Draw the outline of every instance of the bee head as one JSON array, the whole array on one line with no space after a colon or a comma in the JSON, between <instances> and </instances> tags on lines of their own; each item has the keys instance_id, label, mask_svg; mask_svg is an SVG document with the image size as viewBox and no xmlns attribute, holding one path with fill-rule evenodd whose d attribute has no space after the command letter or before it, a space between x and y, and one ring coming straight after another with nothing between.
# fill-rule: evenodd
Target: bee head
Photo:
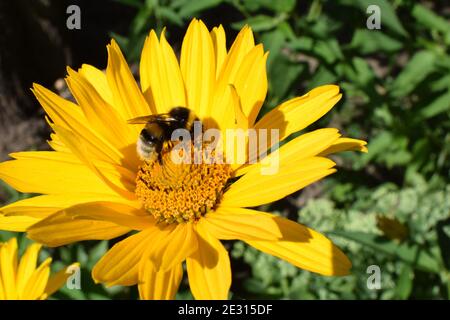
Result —
<instances>
[{"instance_id":1,"label":"bee head","mask_svg":"<svg viewBox=\"0 0 450 320\"><path fill-rule=\"evenodd\" d=\"M161 150L162 142L162 137L157 133L158 131L152 132L152 129L155 129L154 126L150 126L150 128L146 127L140 133L140 135L136 145L138 154L142 160L151 161L155 160Z\"/></svg>"},{"instance_id":2,"label":"bee head","mask_svg":"<svg viewBox=\"0 0 450 320\"><path fill-rule=\"evenodd\" d=\"M151 133L147 128L144 128L140 133L140 140L144 143L149 145L158 143L160 141L160 137L156 136L156 135Z\"/></svg>"}]
</instances>

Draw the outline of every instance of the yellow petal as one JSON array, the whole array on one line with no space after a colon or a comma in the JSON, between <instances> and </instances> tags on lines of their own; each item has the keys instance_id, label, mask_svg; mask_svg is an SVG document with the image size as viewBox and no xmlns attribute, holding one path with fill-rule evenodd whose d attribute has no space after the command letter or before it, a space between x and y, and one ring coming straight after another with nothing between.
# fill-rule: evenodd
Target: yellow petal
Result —
<instances>
[{"instance_id":1,"label":"yellow petal","mask_svg":"<svg viewBox=\"0 0 450 320\"><path fill-rule=\"evenodd\" d=\"M340 135L337 129L331 128L326 128L324 129L319 129L302 135L292 140L285 144L279 149L279 153L268 155L264 162L267 163L273 160L273 157L280 156L279 163L294 163L303 159L317 155L329 147L339 139ZM252 165L247 165L238 169L236 175L238 176L250 170L256 170L251 167L255 167L261 168L261 159L266 151L261 143L261 150L254 149L249 156L249 163L255 163ZM259 163L256 162L260 159ZM258 158L258 153L260 154Z\"/></svg>"},{"instance_id":2,"label":"yellow petal","mask_svg":"<svg viewBox=\"0 0 450 320\"><path fill-rule=\"evenodd\" d=\"M3 284L1 273L1 268L0 270L0 300L6 300L6 293L4 289ZM0 256L1 258L1 253L2 249L1 249L4 244L0 242ZM1 219L1 215L0 217Z\"/></svg>"},{"instance_id":3,"label":"yellow petal","mask_svg":"<svg viewBox=\"0 0 450 320\"><path fill-rule=\"evenodd\" d=\"M110 222L102 221L75 219L68 217L63 213L57 212L33 225L28 230L28 237L36 241L51 247L54 247L85 240L108 240L122 235L130 231L130 229Z\"/></svg>"},{"instance_id":4,"label":"yellow petal","mask_svg":"<svg viewBox=\"0 0 450 320\"><path fill-rule=\"evenodd\" d=\"M90 126L81 109L73 103L60 97L47 89L37 84L33 84L33 92L40 103L55 125L63 127L65 129L70 131L80 139L90 146L91 156L95 156L96 158L104 161L108 161L119 164L123 158L123 154L118 149L112 145Z\"/></svg>"},{"instance_id":5,"label":"yellow petal","mask_svg":"<svg viewBox=\"0 0 450 320\"><path fill-rule=\"evenodd\" d=\"M2 280L3 286L4 295L6 300L16 299L18 298L16 285L15 281L17 272L18 256L18 251L17 242L16 238L11 238L8 242L3 244L0 248L0 280Z\"/></svg>"},{"instance_id":6,"label":"yellow petal","mask_svg":"<svg viewBox=\"0 0 450 320\"><path fill-rule=\"evenodd\" d=\"M202 119L207 118L209 114L215 86L215 60L213 43L210 35L206 27L203 22L196 19L193 19L188 28L182 44L180 63L181 72L184 80L186 91L187 103L188 107L192 110Z\"/></svg>"},{"instance_id":7,"label":"yellow petal","mask_svg":"<svg viewBox=\"0 0 450 320\"><path fill-rule=\"evenodd\" d=\"M156 233L147 253L151 260L156 271L167 271L183 261L197 249L197 239L193 229L193 225L190 223L181 223L174 227L168 224L167 228Z\"/></svg>"},{"instance_id":8,"label":"yellow petal","mask_svg":"<svg viewBox=\"0 0 450 320\"><path fill-rule=\"evenodd\" d=\"M211 235L218 239L223 240L249 239L250 240L275 240L281 238L282 236L277 224L270 216L258 214L260 213L254 210L239 208L230 208L221 206L214 212L209 213L197 223L202 225Z\"/></svg>"},{"instance_id":9,"label":"yellow petal","mask_svg":"<svg viewBox=\"0 0 450 320\"><path fill-rule=\"evenodd\" d=\"M140 263L139 272L139 282L138 286L140 299L145 300L169 300L174 299L183 275L183 269L181 264L176 265L168 271L162 271L156 272L150 260L146 259Z\"/></svg>"},{"instance_id":10,"label":"yellow petal","mask_svg":"<svg viewBox=\"0 0 450 320\"><path fill-rule=\"evenodd\" d=\"M339 92L339 87L334 85L326 85L313 89L304 96L295 98L283 103L268 113L259 121L255 125L255 129L280 129L279 135L280 141L292 134L305 128L316 121L328 112L340 99L342 95Z\"/></svg>"},{"instance_id":11,"label":"yellow petal","mask_svg":"<svg viewBox=\"0 0 450 320\"><path fill-rule=\"evenodd\" d=\"M66 80L71 91L81 108L89 124L107 140L113 145L120 150L124 150L127 146L135 144L138 133L136 126L130 127L117 111L106 102L89 82L83 76L69 68L68 69L69 75ZM136 151L126 155L124 160L129 162L131 160L137 161Z\"/></svg>"},{"instance_id":12,"label":"yellow petal","mask_svg":"<svg viewBox=\"0 0 450 320\"><path fill-rule=\"evenodd\" d=\"M18 160L46 160L57 161L63 163L78 164L83 165L83 160L74 153L46 151L27 151L23 152L12 153L8 156ZM134 189L136 174L135 172L120 165L110 163L99 160L91 159L91 160L104 174L106 176L113 180L114 175L122 181L129 188ZM64 131L64 133L69 133L69 137L73 137L72 132ZM77 149L73 146L70 146L74 149Z\"/></svg>"},{"instance_id":13,"label":"yellow petal","mask_svg":"<svg viewBox=\"0 0 450 320\"><path fill-rule=\"evenodd\" d=\"M231 283L231 273L230 260L227 251L219 241L209 233L204 225L198 225L196 229L198 240L198 250L185 260L186 262L190 288L193 295L196 299L214 299L227 300Z\"/></svg>"},{"instance_id":14,"label":"yellow petal","mask_svg":"<svg viewBox=\"0 0 450 320\"><path fill-rule=\"evenodd\" d=\"M135 199L134 190L134 183L132 179L135 173L125 168L114 164L102 163L110 168L108 169L115 171L116 175L114 176L108 176L103 168L100 168L99 162L92 159L87 145L83 143L83 141L79 139L71 132L61 127L55 125L53 128L55 132L59 135L64 144L70 148L73 154L79 159L107 186L111 189L111 192L115 192L119 195L131 200Z\"/></svg>"},{"instance_id":15,"label":"yellow petal","mask_svg":"<svg viewBox=\"0 0 450 320\"><path fill-rule=\"evenodd\" d=\"M70 149L65 146L56 134L52 133L50 134L51 140L48 140L47 142L53 150L62 152L66 153L70 153Z\"/></svg>"},{"instance_id":16,"label":"yellow petal","mask_svg":"<svg viewBox=\"0 0 450 320\"><path fill-rule=\"evenodd\" d=\"M237 90L238 94L241 98L243 111L249 119L249 123L252 127L266 97L268 87L266 69L267 54L264 54L263 46L260 44L251 49L245 57L240 66L235 79L233 82Z\"/></svg>"},{"instance_id":17,"label":"yellow petal","mask_svg":"<svg viewBox=\"0 0 450 320\"><path fill-rule=\"evenodd\" d=\"M19 232L23 232L32 225L38 222L40 219L38 218L26 216L5 216L1 214L0 215L0 230L9 231Z\"/></svg>"},{"instance_id":18,"label":"yellow petal","mask_svg":"<svg viewBox=\"0 0 450 320\"><path fill-rule=\"evenodd\" d=\"M112 92L113 98L117 109L124 119L129 119L141 116L145 116L154 113L154 106L149 106L138 86L118 45L114 39L113 39L107 47L108 53L108 63L106 73L108 84Z\"/></svg>"},{"instance_id":19,"label":"yellow petal","mask_svg":"<svg viewBox=\"0 0 450 320\"><path fill-rule=\"evenodd\" d=\"M138 274L140 261L144 259L144 254L148 245L152 240L151 238L155 231L155 228L151 228L132 235L117 243L97 262L92 271L92 276L96 283L104 283L109 286L118 285L123 285L128 286L137 284L138 280Z\"/></svg>"},{"instance_id":20,"label":"yellow petal","mask_svg":"<svg viewBox=\"0 0 450 320\"><path fill-rule=\"evenodd\" d=\"M152 30L146 40L142 51L140 67L141 82L141 86L147 101L153 101L158 113L165 113L175 106L186 106L185 92L184 85L178 61L171 47L165 38L164 31L161 35L161 40L159 41L154 31Z\"/></svg>"},{"instance_id":21,"label":"yellow petal","mask_svg":"<svg viewBox=\"0 0 450 320\"><path fill-rule=\"evenodd\" d=\"M235 124L234 128L240 128L245 130L249 128L249 120L243 108L243 106L241 98L238 93L236 87L233 85L229 85L231 92L232 99L234 100L233 107L234 105Z\"/></svg>"},{"instance_id":22,"label":"yellow petal","mask_svg":"<svg viewBox=\"0 0 450 320\"><path fill-rule=\"evenodd\" d=\"M44 294L45 288L47 284L50 272L50 264L52 260L51 258L47 258L33 273L26 284L23 290L23 294L19 299L28 300L36 300L41 298Z\"/></svg>"},{"instance_id":23,"label":"yellow petal","mask_svg":"<svg viewBox=\"0 0 450 320\"><path fill-rule=\"evenodd\" d=\"M274 217L278 224L283 234L283 239L275 241L246 240L247 243L257 249L287 261L300 268L313 272L328 276L335 275L348 275L351 267L351 263L344 253L332 243L329 239L317 232L302 225L280 217Z\"/></svg>"},{"instance_id":24,"label":"yellow petal","mask_svg":"<svg viewBox=\"0 0 450 320\"><path fill-rule=\"evenodd\" d=\"M36 83L33 83L32 91L43 108L52 121L54 123L67 128L68 129L73 129L77 131L85 133L90 138L93 134L86 124L85 118L80 108L74 103L61 97L48 89Z\"/></svg>"},{"instance_id":25,"label":"yellow petal","mask_svg":"<svg viewBox=\"0 0 450 320\"><path fill-rule=\"evenodd\" d=\"M246 26L239 32L236 38L232 45L228 54L226 57L221 70L219 78L219 85L223 86L233 82L239 69L246 56L255 45L252 31L250 27Z\"/></svg>"},{"instance_id":26,"label":"yellow petal","mask_svg":"<svg viewBox=\"0 0 450 320\"><path fill-rule=\"evenodd\" d=\"M355 139L349 138L340 138L327 148L327 149L320 153L321 156L327 156L327 155L345 151L360 151L365 153L369 152L366 146L367 142L362 140Z\"/></svg>"},{"instance_id":27,"label":"yellow petal","mask_svg":"<svg viewBox=\"0 0 450 320\"><path fill-rule=\"evenodd\" d=\"M247 173L236 182L232 184L228 190L224 194L221 206L226 207L252 207L272 202L280 199L336 171L337 170L331 168L336 164L329 159L317 157L313 157L297 161L291 164L280 161L280 165L276 174L266 175L261 175L261 169L256 166Z\"/></svg>"},{"instance_id":28,"label":"yellow petal","mask_svg":"<svg viewBox=\"0 0 450 320\"><path fill-rule=\"evenodd\" d=\"M78 219L88 219L99 220L107 222L111 222L121 226L127 227L134 230L142 230L148 228L152 228L156 223L154 218L145 211L131 206L119 203L100 201L95 202L75 205L71 207L61 210L66 216Z\"/></svg>"},{"instance_id":29,"label":"yellow petal","mask_svg":"<svg viewBox=\"0 0 450 320\"><path fill-rule=\"evenodd\" d=\"M233 86L236 75L242 62L247 54L254 46L253 34L250 28L246 26L240 32L236 38L229 52L222 63L222 68L216 70L220 73L217 78L217 83L213 99L212 107L210 113L212 119L204 125L208 128L212 127L221 129L222 130L229 128L236 128L236 112L235 114L236 103L230 88L230 84ZM221 40L221 33L220 28L213 33L218 37L216 41L225 41L225 39ZM222 52L227 49L224 48L225 44L221 44Z\"/></svg>"},{"instance_id":30,"label":"yellow petal","mask_svg":"<svg viewBox=\"0 0 450 320\"><path fill-rule=\"evenodd\" d=\"M216 62L216 78L218 78L220 74L223 64L227 55L226 42L226 35L224 29L222 25L219 25L219 27L214 27L210 33L213 43Z\"/></svg>"},{"instance_id":31,"label":"yellow petal","mask_svg":"<svg viewBox=\"0 0 450 320\"><path fill-rule=\"evenodd\" d=\"M75 268L79 268L80 264L78 263L74 263L70 265L66 267L65 267L56 273L50 276L44 291L45 298L49 297L50 296L54 293L56 292L64 285L71 274L71 270Z\"/></svg>"},{"instance_id":32,"label":"yellow petal","mask_svg":"<svg viewBox=\"0 0 450 320\"><path fill-rule=\"evenodd\" d=\"M242 108L241 100L234 85L229 84L225 94L220 102L215 105L217 109L213 109L211 115L213 119L220 119L218 127L221 129L221 137L220 137L223 149L225 161L237 167L241 166L243 162L245 162L248 156L247 147L249 138L248 137L247 130L249 127L249 120ZM216 97L220 97L219 91L216 91ZM222 150L218 146L216 150Z\"/></svg>"},{"instance_id":33,"label":"yellow petal","mask_svg":"<svg viewBox=\"0 0 450 320\"><path fill-rule=\"evenodd\" d=\"M37 196L20 200L0 208L0 212L6 216L27 216L41 219L64 208L70 207L82 203L88 203L98 201L103 201L121 203L138 208L141 204L137 201L135 202L129 201L117 195L113 194L83 193L69 193L63 194L54 194Z\"/></svg>"},{"instance_id":34,"label":"yellow petal","mask_svg":"<svg viewBox=\"0 0 450 320\"><path fill-rule=\"evenodd\" d=\"M237 119L239 115L237 111L241 110L240 101L239 97L235 91L237 90L231 85L226 86L222 87L215 90L213 101L213 106L210 113L211 119L207 119L207 121L203 121L204 127L208 129L210 128L221 129L222 138L225 138L226 134L226 129L233 129L237 127Z\"/></svg>"},{"instance_id":35,"label":"yellow petal","mask_svg":"<svg viewBox=\"0 0 450 320\"><path fill-rule=\"evenodd\" d=\"M86 165L82 164L78 158L70 154L55 152L23 152L10 155L19 160L6 161L0 164L0 178L17 190L22 192L31 193L52 193L56 194L67 193L93 193L112 194L111 189L89 169ZM109 179L124 183L123 176L114 169L110 168L106 170L105 166L101 166L103 172ZM131 182L126 188L134 189ZM127 178L130 181L132 177Z\"/></svg>"},{"instance_id":36,"label":"yellow petal","mask_svg":"<svg viewBox=\"0 0 450 320\"><path fill-rule=\"evenodd\" d=\"M105 72L102 71L92 66L87 64L83 64L79 71L81 75L91 83L91 84L100 95L110 106L114 106L113 96L108 84L107 78Z\"/></svg>"},{"instance_id":37,"label":"yellow petal","mask_svg":"<svg viewBox=\"0 0 450 320\"><path fill-rule=\"evenodd\" d=\"M41 248L41 244L32 243L27 249L21 258L17 274L17 291L19 296L23 296L25 287L36 268L37 261L39 252Z\"/></svg>"}]
</instances>

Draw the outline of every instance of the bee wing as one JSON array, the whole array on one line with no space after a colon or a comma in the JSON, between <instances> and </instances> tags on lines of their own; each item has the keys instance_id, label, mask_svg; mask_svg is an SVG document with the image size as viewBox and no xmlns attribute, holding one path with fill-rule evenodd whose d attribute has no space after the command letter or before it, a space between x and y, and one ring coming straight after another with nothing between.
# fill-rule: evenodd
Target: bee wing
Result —
<instances>
[{"instance_id":1,"label":"bee wing","mask_svg":"<svg viewBox=\"0 0 450 320\"><path fill-rule=\"evenodd\" d=\"M156 115L151 115L138 117L131 119L130 119L126 122L129 124L146 124L150 122L158 122L156 121L163 122L173 122L177 120L168 114L158 114Z\"/></svg>"},{"instance_id":2,"label":"bee wing","mask_svg":"<svg viewBox=\"0 0 450 320\"><path fill-rule=\"evenodd\" d=\"M155 117L155 115L151 115L147 116L143 116L134 118L127 121L128 124L145 124L151 121L154 121Z\"/></svg>"}]
</instances>

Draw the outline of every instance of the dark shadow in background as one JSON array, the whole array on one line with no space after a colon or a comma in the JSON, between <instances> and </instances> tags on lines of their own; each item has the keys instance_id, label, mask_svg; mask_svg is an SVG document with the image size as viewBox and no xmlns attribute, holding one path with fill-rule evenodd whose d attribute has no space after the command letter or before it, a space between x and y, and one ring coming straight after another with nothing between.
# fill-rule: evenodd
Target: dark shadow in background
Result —
<instances>
[{"instance_id":1,"label":"dark shadow in background","mask_svg":"<svg viewBox=\"0 0 450 320\"><path fill-rule=\"evenodd\" d=\"M45 123L42 110L29 89L34 81L54 90L55 81L64 77L67 65L77 68L83 63L89 63L104 69L107 59L106 45L110 39L109 32L113 31L124 35L127 31L135 10L111 1L36 0L0 1L0 72L0 160L6 159L8 153L15 151L47 148L45 141L48 137L49 131ZM77 4L81 9L81 30L69 30L65 24L69 15L65 12L70 4Z\"/></svg>"},{"instance_id":2,"label":"dark shadow in background","mask_svg":"<svg viewBox=\"0 0 450 320\"><path fill-rule=\"evenodd\" d=\"M10 152L34 149L49 149L45 141L49 135L49 130L44 121L44 113L29 89L34 81L54 91L56 80L64 78L67 65L77 70L84 62L105 69L107 62L106 46L110 41L112 33L127 36L129 32L131 23L138 10L113 0L92 1L86 0L17 0L17 1L0 1L0 74L0 161L5 160ZM201 17L209 27L221 24L228 24L241 18L237 11L223 5L208 11ZM69 30L66 25L67 18L71 15L65 12L70 5L78 5L81 11L81 30ZM173 27L168 31L169 41L178 53L189 21L185 21L185 27ZM227 37L228 43L237 34L237 30L229 30ZM148 28L154 28L150 20Z\"/></svg>"}]
</instances>

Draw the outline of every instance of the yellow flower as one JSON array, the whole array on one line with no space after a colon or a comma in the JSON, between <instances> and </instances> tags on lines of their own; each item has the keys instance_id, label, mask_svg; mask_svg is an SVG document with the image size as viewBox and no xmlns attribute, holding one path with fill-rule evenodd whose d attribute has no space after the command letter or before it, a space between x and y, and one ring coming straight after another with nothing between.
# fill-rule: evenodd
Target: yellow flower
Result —
<instances>
[{"instance_id":1,"label":"yellow flower","mask_svg":"<svg viewBox=\"0 0 450 320\"><path fill-rule=\"evenodd\" d=\"M52 259L48 258L37 267L38 256L41 246L40 244L33 243L27 248L19 263L18 258L18 248L16 238L11 238L8 242L0 243L0 300L42 300L47 298L63 286L69 275L66 267L50 277L50 266Z\"/></svg>"},{"instance_id":2,"label":"yellow flower","mask_svg":"<svg viewBox=\"0 0 450 320\"><path fill-rule=\"evenodd\" d=\"M145 41L140 64L141 87L136 83L115 40L108 47L108 64L105 73L89 65L83 65L77 72L68 68L67 83L78 104L64 99L37 84L33 91L49 117L49 123L54 131L49 142L54 152L19 152L11 155L15 160L0 163L0 177L19 191L44 194L5 206L1 209L0 228L27 232L30 238L50 246L58 246L84 240L109 239L135 232L111 248L94 267L92 274L95 281L113 285L138 285L141 299L169 299L174 297L183 274L182 264L185 260L191 291L196 299L226 299L231 285L231 271L228 253L220 241L239 239L260 250L285 260L300 268L324 275L348 275L351 264L347 257L324 236L298 223L250 208L276 201L334 172L335 163L325 156L347 150L366 151L364 141L341 137L337 130L330 128L312 131L289 141L280 148L278 174L261 175L261 163L243 165L231 164L173 164L166 152L161 162L142 162L136 154L136 142L142 127L126 124L129 119L150 114L168 112L173 106L185 106L193 110L207 128L280 129L280 141L305 128L328 112L342 98L336 85L321 86L300 97L287 101L256 121L267 92L266 55L261 44L255 45L251 29L244 26L227 52L225 30L220 26L209 31L202 21L193 19L182 42L180 62L163 34L158 38L153 30ZM246 154L248 161L254 155Z\"/></svg>"}]
</instances>

